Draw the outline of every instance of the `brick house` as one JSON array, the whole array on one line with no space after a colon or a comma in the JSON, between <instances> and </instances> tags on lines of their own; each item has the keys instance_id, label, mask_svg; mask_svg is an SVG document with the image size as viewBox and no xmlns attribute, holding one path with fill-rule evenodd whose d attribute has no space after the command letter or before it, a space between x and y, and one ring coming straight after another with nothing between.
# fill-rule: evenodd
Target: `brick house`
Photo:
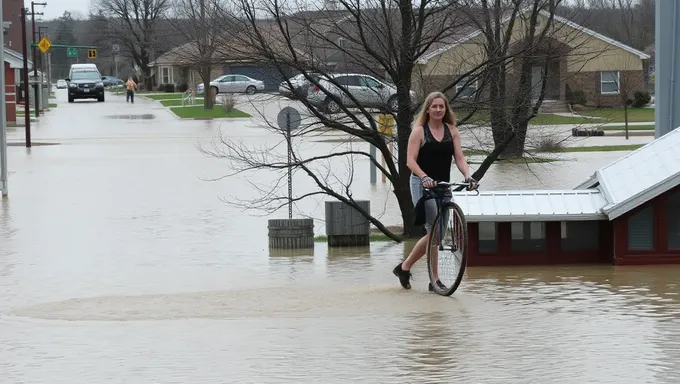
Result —
<instances>
[{"instance_id":1,"label":"brick house","mask_svg":"<svg viewBox=\"0 0 680 384\"><path fill-rule=\"evenodd\" d=\"M21 9L23 5L23 0L2 0L3 8L4 55L5 97L6 107L5 105L6 121L11 124L16 123L16 116L17 84L21 83L21 77L23 70L22 38L21 25ZM28 70L32 69L32 62L29 57L28 62ZM30 39L30 32L26 37Z\"/></svg>"},{"instance_id":2,"label":"brick house","mask_svg":"<svg viewBox=\"0 0 680 384\"><path fill-rule=\"evenodd\" d=\"M460 205L468 221L468 265L509 265L595 263L622 265L665 264L680 264L680 150L680 127L603 167L573 190L483 191L478 196L472 192L454 192L454 201Z\"/></svg>"},{"instance_id":3,"label":"brick house","mask_svg":"<svg viewBox=\"0 0 680 384\"><path fill-rule=\"evenodd\" d=\"M554 14L552 27L534 59L532 70L532 92L535 98L539 97L542 83L546 79L544 101L567 101L570 92L583 91L588 105L600 107L622 106L624 95L631 99L634 92L646 89L645 76L650 59L649 55ZM484 60L485 38L481 30L472 28L464 31L452 43L437 47L421 57L415 70L413 79L414 89L421 94L425 94L471 71ZM464 98L484 91L477 81L471 80L468 85L463 78L454 91ZM526 26L523 17L516 17L511 37L511 49L524 38ZM517 82L517 65L510 65L506 74L509 90L517 89L513 82ZM537 32L550 16L547 11L539 11ZM506 16L503 25L510 20Z\"/></svg>"}]
</instances>

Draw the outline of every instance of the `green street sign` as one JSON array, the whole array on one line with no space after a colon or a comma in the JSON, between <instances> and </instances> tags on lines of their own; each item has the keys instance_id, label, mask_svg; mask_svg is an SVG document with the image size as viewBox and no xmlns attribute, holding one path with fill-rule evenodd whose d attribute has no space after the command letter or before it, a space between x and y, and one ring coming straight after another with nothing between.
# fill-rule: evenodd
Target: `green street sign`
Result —
<instances>
[{"instance_id":1,"label":"green street sign","mask_svg":"<svg viewBox=\"0 0 680 384\"><path fill-rule=\"evenodd\" d=\"M76 48L69 47L68 49L67 47L67 57L70 58L74 58L78 57L78 53Z\"/></svg>"}]
</instances>

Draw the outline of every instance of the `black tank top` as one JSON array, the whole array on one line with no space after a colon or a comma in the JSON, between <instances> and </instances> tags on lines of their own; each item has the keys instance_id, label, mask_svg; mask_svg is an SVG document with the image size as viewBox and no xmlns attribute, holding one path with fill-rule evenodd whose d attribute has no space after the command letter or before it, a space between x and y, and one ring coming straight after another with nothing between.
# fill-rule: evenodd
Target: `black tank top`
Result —
<instances>
[{"instance_id":1,"label":"black tank top","mask_svg":"<svg viewBox=\"0 0 680 384\"><path fill-rule=\"evenodd\" d=\"M426 175L436 181L441 181L450 182L451 167L454 153L453 140L448 126L444 123L444 135L442 141L437 141L433 136L427 123L423 126L424 136L424 142L419 151L417 159L417 163Z\"/></svg>"}]
</instances>

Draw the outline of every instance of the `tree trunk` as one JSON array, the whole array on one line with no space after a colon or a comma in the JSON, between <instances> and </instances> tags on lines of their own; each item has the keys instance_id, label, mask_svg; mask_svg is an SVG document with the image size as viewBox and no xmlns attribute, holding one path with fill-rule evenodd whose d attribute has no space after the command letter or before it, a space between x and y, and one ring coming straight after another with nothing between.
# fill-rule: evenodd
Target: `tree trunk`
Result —
<instances>
[{"instance_id":1,"label":"tree trunk","mask_svg":"<svg viewBox=\"0 0 680 384\"><path fill-rule=\"evenodd\" d=\"M625 101L624 99L624 109L625 129L625 137L627 141L629 139L629 135L628 116L628 112L627 97Z\"/></svg>"},{"instance_id":2,"label":"tree trunk","mask_svg":"<svg viewBox=\"0 0 680 384\"><path fill-rule=\"evenodd\" d=\"M214 102L212 97L212 93L210 87L210 75L212 71L211 66L206 66L200 69L201 79L203 80L204 90L203 98L204 100L204 109L209 110L214 108Z\"/></svg>"}]
</instances>

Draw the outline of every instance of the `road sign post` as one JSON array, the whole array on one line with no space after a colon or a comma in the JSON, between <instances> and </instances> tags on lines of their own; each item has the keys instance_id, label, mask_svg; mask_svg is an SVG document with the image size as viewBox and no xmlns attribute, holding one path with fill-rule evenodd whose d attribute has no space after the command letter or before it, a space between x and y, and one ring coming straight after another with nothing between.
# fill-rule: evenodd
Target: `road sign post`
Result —
<instances>
[{"instance_id":1,"label":"road sign post","mask_svg":"<svg viewBox=\"0 0 680 384\"><path fill-rule=\"evenodd\" d=\"M288 201L289 219L292 219L292 131L300 127L301 119L300 113L294 107L287 106L280 111L277 117L277 123L280 129L286 132L287 147L288 155Z\"/></svg>"}]
</instances>

